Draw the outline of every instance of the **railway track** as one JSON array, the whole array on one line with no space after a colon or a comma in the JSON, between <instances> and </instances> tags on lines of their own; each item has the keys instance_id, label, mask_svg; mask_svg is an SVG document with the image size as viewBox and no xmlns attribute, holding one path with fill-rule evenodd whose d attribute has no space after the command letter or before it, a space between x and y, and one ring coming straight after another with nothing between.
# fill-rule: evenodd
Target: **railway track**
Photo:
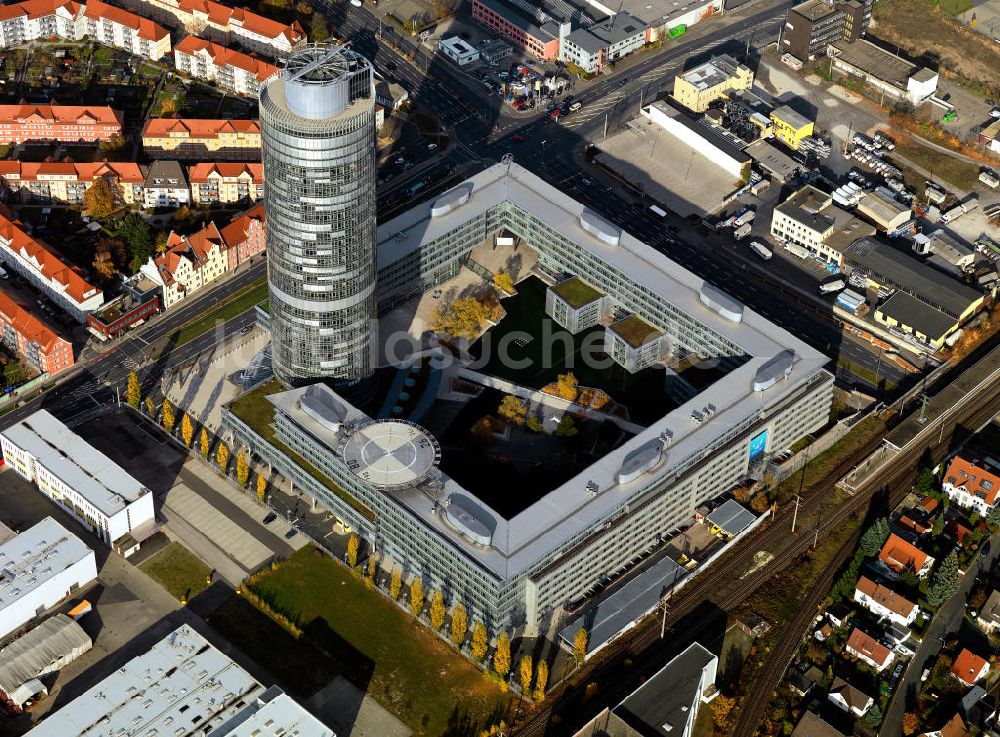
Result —
<instances>
[{"instance_id":1,"label":"railway track","mask_svg":"<svg viewBox=\"0 0 1000 737\"><path fill-rule=\"evenodd\" d=\"M695 578L672 599L666 618L666 626L672 626L707 601L726 611L732 610L763 585L773 575L811 548L812 534L790 538L788 532L792 512L790 507L780 511L757 535L742 540L731 552ZM633 689L630 679L613 677L621 673L624 662L651 650L660 639L660 617L657 613L635 627L628 638L623 638L583 671L567 679L536 712L516 728L516 734L527 737L572 734L584 719L601 709L585 696L587 683L610 683L603 691L602 705L613 705ZM819 535L828 534L853 515L865 513L873 493L887 485L896 492L890 496L890 504L898 504L911 486L900 481L914 475L916 460L929 448L936 459L944 455L957 425L980 427L1000 410L1000 381L995 381L982 396L945 420L946 430L924 439L893 458L889 474L877 484L867 484L834 509L824 511L819 527ZM832 584L832 577L840 566L839 559L814 587L798 616L785 629L800 634L779 640L755 683L772 684L742 702L754 706L749 712L740 712L735 735L753 735L766 712L774 685L784 673L805 628ZM821 481L803 490L799 511L800 518L818 509L836 490L838 481L875 451L882 443L884 435L880 434L865 443L843 460ZM757 550L772 548L784 541L782 548L769 563L733 586L733 568L748 565ZM580 705L586 701L590 704L581 710Z\"/></svg>"},{"instance_id":2,"label":"railway track","mask_svg":"<svg viewBox=\"0 0 1000 737\"><path fill-rule=\"evenodd\" d=\"M828 570L805 596L797 614L785 627L778 641L772 648L762 670L754 680L749 690L744 696L732 737L753 737L766 714L771 702L771 695L778 686L819 606L826 597L836 572L853 551L855 535L838 552ZM920 457L927 451L935 463L943 459L949 451L952 434L958 425L977 428L984 424L1000 410L1000 380L995 380L986 390L986 394L968 403L968 408L945 421L946 432L929 433L930 442L916 442L891 459L887 476L867 484L854 495L856 503L848 505L858 512L879 488L889 487L888 502L891 508L900 503L910 489ZM840 522L824 521L824 529L832 529L844 519L846 505L833 512Z\"/></svg>"}]
</instances>

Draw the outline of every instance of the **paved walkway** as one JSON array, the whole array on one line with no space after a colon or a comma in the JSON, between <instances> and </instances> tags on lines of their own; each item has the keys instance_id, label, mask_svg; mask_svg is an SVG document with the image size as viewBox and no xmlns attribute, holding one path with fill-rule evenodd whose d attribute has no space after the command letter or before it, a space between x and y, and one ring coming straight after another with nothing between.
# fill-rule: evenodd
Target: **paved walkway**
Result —
<instances>
[{"instance_id":1,"label":"paved walkway","mask_svg":"<svg viewBox=\"0 0 1000 737\"><path fill-rule=\"evenodd\" d=\"M361 691L339 674L332 682L312 696L306 704L307 709L333 730L335 734L341 737L409 737L413 732L392 715L372 698Z\"/></svg>"}]
</instances>

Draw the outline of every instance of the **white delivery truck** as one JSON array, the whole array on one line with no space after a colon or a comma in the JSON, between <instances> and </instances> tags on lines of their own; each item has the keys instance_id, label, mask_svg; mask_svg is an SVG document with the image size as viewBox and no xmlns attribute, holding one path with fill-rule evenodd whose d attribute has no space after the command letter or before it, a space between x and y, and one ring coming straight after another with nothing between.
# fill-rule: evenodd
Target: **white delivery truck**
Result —
<instances>
[{"instance_id":1,"label":"white delivery truck","mask_svg":"<svg viewBox=\"0 0 1000 737\"><path fill-rule=\"evenodd\" d=\"M733 221L733 226L737 228L750 223L754 220L755 215L754 211L747 208L737 214Z\"/></svg>"},{"instance_id":2,"label":"white delivery truck","mask_svg":"<svg viewBox=\"0 0 1000 737\"><path fill-rule=\"evenodd\" d=\"M739 241L751 233L751 224L748 222L742 225L738 226L734 231L733 236L734 240Z\"/></svg>"},{"instance_id":3,"label":"white delivery truck","mask_svg":"<svg viewBox=\"0 0 1000 737\"><path fill-rule=\"evenodd\" d=\"M751 251L765 261L771 259L772 255L772 251L764 244L761 241L755 240L751 242L750 247Z\"/></svg>"}]
</instances>

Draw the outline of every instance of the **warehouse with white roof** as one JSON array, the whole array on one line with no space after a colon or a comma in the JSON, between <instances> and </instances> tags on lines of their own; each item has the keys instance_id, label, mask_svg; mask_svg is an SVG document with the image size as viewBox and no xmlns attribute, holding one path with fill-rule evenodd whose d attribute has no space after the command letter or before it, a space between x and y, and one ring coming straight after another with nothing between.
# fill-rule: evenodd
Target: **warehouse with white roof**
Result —
<instances>
[{"instance_id":1,"label":"warehouse with white roof","mask_svg":"<svg viewBox=\"0 0 1000 737\"><path fill-rule=\"evenodd\" d=\"M98 577L94 552L79 538L49 516L0 546L0 639L7 636Z\"/></svg>"},{"instance_id":2,"label":"warehouse with white roof","mask_svg":"<svg viewBox=\"0 0 1000 737\"><path fill-rule=\"evenodd\" d=\"M40 410L0 433L0 445L5 463L23 478L36 484L37 488L87 527L118 553L127 556L138 549L140 543L156 531L152 493L116 463L89 444L46 410Z\"/></svg>"},{"instance_id":3,"label":"warehouse with white roof","mask_svg":"<svg viewBox=\"0 0 1000 737\"><path fill-rule=\"evenodd\" d=\"M169 735L173 737L233 737L256 736L335 737L334 733L276 688L266 689L258 681L189 626L184 624L142 655L137 656L86 692L46 718L28 733L29 737L104 737L111 735Z\"/></svg>"}]
</instances>

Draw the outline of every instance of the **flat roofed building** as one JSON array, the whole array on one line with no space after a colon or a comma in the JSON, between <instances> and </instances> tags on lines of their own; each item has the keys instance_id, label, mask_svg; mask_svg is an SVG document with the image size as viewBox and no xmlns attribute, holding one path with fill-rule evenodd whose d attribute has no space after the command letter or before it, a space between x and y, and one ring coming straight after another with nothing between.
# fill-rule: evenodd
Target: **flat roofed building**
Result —
<instances>
[{"instance_id":1,"label":"flat roofed building","mask_svg":"<svg viewBox=\"0 0 1000 737\"><path fill-rule=\"evenodd\" d=\"M546 313L560 326L575 334L596 326L609 316L610 302L600 291L592 287L575 275L548 288L546 294Z\"/></svg>"},{"instance_id":2,"label":"flat roofed building","mask_svg":"<svg viewBox=\"0 0 1000 737\"><path fill-rule=\"evenodd\" d=\"M870 23L873 0L848 0L844 1L808 0L789 9L781 37L782 47L779 51L790 54L803 62L825 55L830 44L839 41L851 42L856 40L866 33Z\"/></svg>"},{"instance_id":3,"label":"flat roofed building","mask_svg":"<svg viewBox=\"0 0 1000 737\"><path fill-rule=\"evenodd\" d=\"M333 733L276 687L267 689L186 623L72 701L47 716L27 734L31 737L92 737L123 734L166 735L173 737L261 737L267 736L336 737Z\"/></svg>"},{"instance_id":4,"label":"flat roofed building","mask_svg":"<svg viewBox=\"0 0 1000 737\"><path fill-rule=\"evenodd\" d=\"M419 204L378 228L378 275L376 297L382 315L451 280L466 255L504 230L538 256L537 271L553 275L582 275L596 290L612 295L618 314L635 314L664 334L663 343L676 357L691 354L719 361L725 376L574 476L518 512L503 516L443 472L434 472L442 492L433 496L417 488L385 491L364 480L339 457L343 419L318 420L300 406L306 388L277 393L274 384L249 393L223 408L224 425L235 439L365 537L374 537L376 518L381 548L397 562L425 571L427 585L448 585L475 612L502 628L519 622L536 629L542 617L588 590L601 577L622 569L637 553L657 544L658 536L692 518L698 505L747 478L752 449L783 448L827 421L833 379L824 367L829 359L511 161L488 168L433 200ZM641 451L668 435L672 442L660 462L647 464ZM691 417L713 403L715 411L698 424ZM345 399L330 391L333 404L349 408ZM614 517L628 503L629 515Z\"/></svg>"},{"instance_id":5,"label":"flat roofed building","mask_svg":"<svg viewBox=\"0 0 1000 737\"><path fill-rule=\"evenodd\" d=\"M831 196L811 185L806 185L772 210L771 236L782 243L786 241L805 248L814 256L818 256L829 262L838 264L842 263L844 250L852 243L862 237L875 235L875 229L834 204Z\"/></svg>"},{"instance_id":6,"label":"flat roofed building","mask_svg":"<svg viewBox=\"0 0 1000 737\"><path fill-rule=\"evenodd\" d=\"M960 324L973 315L982 305L985 297L982 293L943 273L885 242L867 236L856 241L845 249L843 263L849 270L861 272L873 286L893 288L906 292L951 317Z\"/></svg>"},{"instance_id":7,"label":"flat roofed building","mask_svg":"<svg viewBox=\"0 0 1000 737\"><path fill-rule=\"evenodd\" d=\"M10 104L0 106L0 141L17 144L32 142L96 143L122 134L123 116L121 112L105 106L86 106Z\"/></svg>"},{"instance_id":8,"label":"flat roofed building","mask_svg":"<svg viewBox=\"0 0 1000 737\"><path fill-rule=\"evenodd\" d=\"M890 190L878 188L871 191L865 192L857 204L856 211L877 226L882 233L893 233L912 219L912 211L910 206L897 200Z\"/></svg>"},{"instance_id":9,"label":"flat roofed building","mask_svg":"<svg viewBox=\"0 0 1000 737\"><path fill-rule=\"evenodd\" d=\"M756 521L757 517L733 499L729 499L706 516L706 520L712 530L731 538L739 535L748 529Z\"/></svg>"},{"instance_id":10,"label":"flat roofed building","mask_svg":"<svg viewBox=\"0 0 1000 737\"><path fill-rule=\"evenodd\" d=\"M726 54L714 58L680 74L675 76L673 94L673 98L692 111L703 112L708 109L710 103L725 96L730 92L738 90L749 90L752 86L754 77L753 70Z\"/></svg>"},{"instance_id":11,"label":"flat roofed building","mask_svg":"<svg viewBox=\"0 0 1000 737\"><path fill-rule=\"evenodd\" d=\"M751 158L725 132L710 125L706 125L667 100L658 100L640 110L641 114L674 136L735 178L741 178L749 173Z\"/></svg>"},{"instance_id":12,"label":"flat roofed building","mask_svg":"<svg viewBox=\"0 0 1000 737\"><path fill-rule=\"evenodd\" d=\"M155 531L153 496L150 490L44 409L36 412L0 433L0 438L5 464L28 481L34 482L41 491L118 552L127 556L137 549L140 542Z\"/></svg>"},{"instance_id":13,"label":"flat roofed building","mask_svg":"<svg viewBox=\"0 0 1000 737\"><path fill-rule=\"evenodd\" d=\"M632 314L607 326L605 333L605 352L617 363L631 373L637 372L661 362L664 358L662 341L665 334L651 325L639 316Z\"/></svg>"},{"instance_id":14,"label":"flat roofed building","mask_svg":"<svg viewBox=\"0 0 1000 737\"><path fill-rule=\"evenodd\" d=\"M22 276L79 323L85 323L88 313L100 307L104 301L103 291L88 281L80 269L66 264L55 250L46 243L35 239L27 233L11 213L4 214L5 208L0 208L0 250L4 264Z\"/></svg>"},{"instance_id":15,"label":"flat roofed building","mask_svg":"<svg viewBox=\"0 0 1000 737\"><path fill-rule=\"evenodd\" d=\"M5 293L0 292L0 342L11 351L21 354L36 371L54 374L73 365L74 357L72 344L49 328L26 307L19 305Z\"/></svg>"},{"instance_id":16,"label":"flat roofed building","mask_svg":"<svg viewBox=\"0 0 1000 737\"><path fill-rule=\"evenodd\" d=\"M797 151L803 139L812 135L814 130L814 122L799 113L788 105L782 105L772 111L769 116L772 126L774 137L792 149Z\"/></svg>"},{"instance_id":17,"label":"flat roofed building","mask_svg":"<svg viewBox=\"0 0 1000 737\"><path fill-rule=\"evenodd\" d=\"M93 551L79 538L50 517L46 518L0 546L0 638L5 637L61 602L65 598L94 580L97 576L96 560Z\"/></svg>"},{"instance_id":18,"label":"flat roofed building","mask_svg":"<svg viewBox=\"0 0 1000 737\"><path fill-rule=\"evenodd\" d=\"M143 128L142 139L144 150L154 157L161 155L174 159L195 159L216 158L230 160L250 161L259 160L261 141L259 124L257 120L155 118L148 121Z\"/></svg>"},{"instance_id":19,"label":"flat roofed building","mask_svg":"<svg viewBox=\"0 0 1000 737\"><path fill-rule=\"evenodd\" d=\"M0 650L0 694L20 709L27 701L41 693L48 693L38 680L54 674L92 648L92 640L77 622L64 614L57 614L50 617Z\"/></svg>"},{"instance_id":20,"label":"flat roofed building","mask_svg":"<svg viewBox=\"0 0 1000 737\"><path fill-rule=\"evenodd\" d=\"M935 93L939 78L938 73L910 62L877 46L865 38L848 43L841 42L830 45L833 69L862 80L880 92L897 99L905 99L916 106Z\"/></svg>"},{"instance_id":21,"label":"flat roofed building","mask_svg":"<svg viewBox=\"0 0 1000 737\"><path fill-rule=\"evenodd\" d=\"M917 341L934 350L940 349L950 335L959 329L960 323L956 318L914 296L903 291L897 291L884 302L876 307L874 315L876 320L898 334Z\"/></svg>"},{"instance_id":22,"label":"flat roofed building","mask_svg":"<svg viewBox=\"0 0 1000 737\"><path fill-rule=\"evenodd\" d=\"M478 60L479 58L479 51L461 38L457 36L450 37L441 39L438 43L438 48L440 52L460 66L465 66Z\"/></svg>"},{"instance_id":23,"label":"flat roofed building","mask_svg":"<svg viewBox=\"0 0 1000 737\"><path fill-rule=\"evenodd\" d=\"M507 5L499 0L473 0L471 8L472 18L516 46L545 61L553 61L558 57L560 49L560 39L569 34L571 25L568 21L561 23L541 13L543 20L529 17L526 13Z\"/></svg>"},{"instance_id":24,"label":"flat roofed building","mask_svg":"<svg viewBox=\"0 0 1000 737\"><path fill-rule=\"evenodd\" d=\"M976 255L974 248L964 241L950 235L944 229L939 229L931 233L927 241L927 247L932 254L939 257L949 265L959 270L965 269L973 265Z\"/></svg>"},{"instance_id":25,"label":"flat roofed building","mask_svg":"<svg viewBox=\"0 0 1000 737\"><path fill-rule=\"evenodd\" d=\"M986 602L982 608L977 619L977 624L988 633L992 633L1000 630L1000 590L994 589Z\"/></svg>"}]
</instances>

